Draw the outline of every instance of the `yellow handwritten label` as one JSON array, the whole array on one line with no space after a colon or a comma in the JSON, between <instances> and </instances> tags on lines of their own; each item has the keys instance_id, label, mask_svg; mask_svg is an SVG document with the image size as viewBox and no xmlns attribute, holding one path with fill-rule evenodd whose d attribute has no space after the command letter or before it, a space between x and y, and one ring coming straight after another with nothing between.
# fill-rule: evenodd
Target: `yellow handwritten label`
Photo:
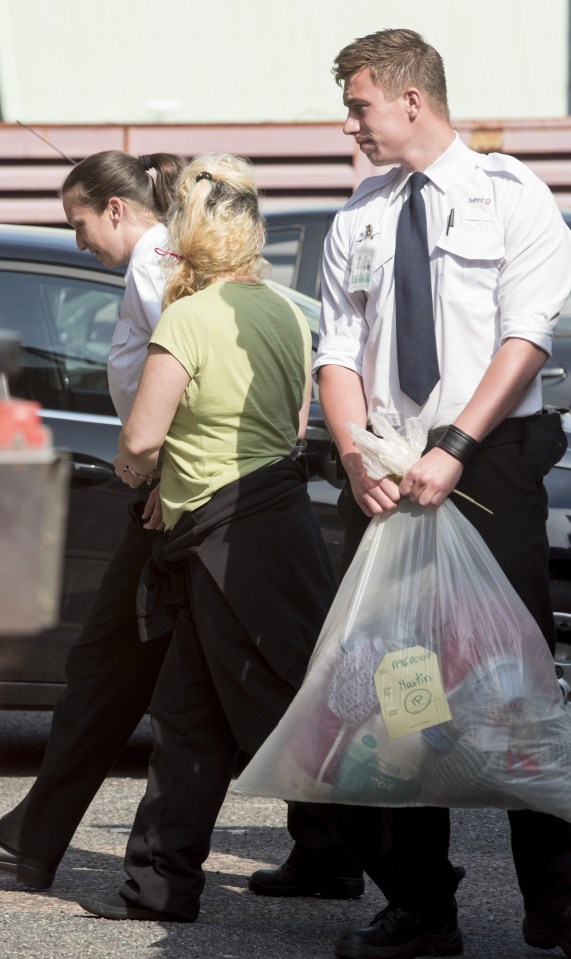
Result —
<instances>
[{"instance_id":1,"label":"yellow handwritten label","mask_svg":"<svg viewBox=\"0 0 571 959\"><path fill-rule=\"evenodd\" d=\"M390 738L397 738L448 721L452 719L442 681L438 654L419 645L405 649L386 654L375 672L375 684L383 718Z\"/></svg>"}]
</instances>

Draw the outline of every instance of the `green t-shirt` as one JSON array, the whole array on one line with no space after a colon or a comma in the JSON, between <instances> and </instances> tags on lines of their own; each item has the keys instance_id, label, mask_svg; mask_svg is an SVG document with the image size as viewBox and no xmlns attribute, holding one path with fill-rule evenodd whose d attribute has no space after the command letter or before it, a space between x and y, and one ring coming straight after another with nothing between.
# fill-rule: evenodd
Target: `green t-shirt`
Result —
<instances>
[{"instance_id":1,"label":"green t-shirt","mask_svg":"<svg viewBox=\"0 0 571 959\"><path fill-rule=\"evenodd\" d=\"M169 305L160 318L150 341L169 351L189 373L191 380L182 397L167 435L161 477L161 496L166 529L172 528L184 510L193 510L207 502L216 490L264 466L274 463L287 456L296 440L311 349L311 335L303 314L295 304L263 283L217 282L203 290Z\"/></svg>"}]
</instances>

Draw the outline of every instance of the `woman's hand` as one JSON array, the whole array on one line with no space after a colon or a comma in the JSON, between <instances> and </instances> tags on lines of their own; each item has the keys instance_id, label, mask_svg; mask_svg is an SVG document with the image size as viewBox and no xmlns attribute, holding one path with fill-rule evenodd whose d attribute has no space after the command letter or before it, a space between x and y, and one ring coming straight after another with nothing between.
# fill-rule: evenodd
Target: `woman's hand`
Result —
<instances>
[{"instance_id":1,"label":"woman's hand","mask_svg":"<svg viewBox=\"0 0 571 959\"><path fill-rule=\"evenodd\" d=\"M162 506L160 498L160 483L151 491L144 509L142 515L143 520L148 520L144 525L144 529L163 531L165 528L162 511Z\"/></svg>"}]
</instances>

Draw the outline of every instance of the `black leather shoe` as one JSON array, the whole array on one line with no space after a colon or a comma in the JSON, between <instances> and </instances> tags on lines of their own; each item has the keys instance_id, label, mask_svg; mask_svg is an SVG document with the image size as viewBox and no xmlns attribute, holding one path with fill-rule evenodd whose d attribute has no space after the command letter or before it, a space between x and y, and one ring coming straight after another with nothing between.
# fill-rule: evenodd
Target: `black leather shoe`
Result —
<instances>
[{"instance_id":1,"label":"black leather shoe","mask_svg":"<svg viewBox=\"0 0 571 959\"><path fill-rule=\"evenodd\" d=\"M274 870L257 870L250 877L248 881L248 888L257 895L276 897L320 897L324 899L335 899L342 900L359 898L364 893L364 881L362 877L349 877L333 875L313 875L296 869L285 864Z\"/></svg>"},{"instance_id":2,"label":"black leather shoe","mask_svg":"<svg viewBox=\"0 0 571 959\"><path fill-rule=\"evenodd\" d=\"M532 947L543 949L561 948L567 957L571 957L571 905L565 908L562 912L551 915L527 913L523 921L523 934L525 942Z\"/></svg>"},{"instance_id":3,"label":"black leather shoe","mask_svg":"<svg viewBox=\"0 0 571 959\"><path fill-rule=\"evenodd\" d=\"M55 877L55 872L47 871L44 864L8 849L0 844L0 872L10 875L16 882L37 890L49 889L52 885Z\"/></svg>"},{"instance_id":4,"label":"black leather shoe","mask_svg":"<svg viewBox=\"0 0 571 959\"><path fill-rule=\"evenodd\" d=\"M170 914L139 906L129 902L120 893L97 898L86 898L78 901L78 905L86 911L101 918L116 920L138 920L162 922L193 922L198 914L198 906L194 918L180 918Z\"/></svg>"},{"instance_id":5,"label":"black leather shoe","mask_svg":"<svg viewBox=\"0 0 571 959\"><path fill-rule=\"evenodd\" d=\"M371 924L362 928L349 928L342 931L335 945L335 956L341 959L414 959L421 956L452 956L460 954L463 949L462 935L457 925L455 910L450 910L449 914L443 917L427 916L421 917L410 914L401 908L389 905L377 915Z\"/></svg>"}]
</instances>

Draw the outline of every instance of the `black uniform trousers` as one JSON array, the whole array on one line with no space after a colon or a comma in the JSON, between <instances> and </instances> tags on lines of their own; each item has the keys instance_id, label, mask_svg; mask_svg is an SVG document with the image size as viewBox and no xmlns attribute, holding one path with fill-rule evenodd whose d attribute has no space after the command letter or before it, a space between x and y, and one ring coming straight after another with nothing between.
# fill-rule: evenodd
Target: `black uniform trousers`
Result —
<instances>
[{"instance_id":1,"label":"black uniform trousers","mask_svg":"<svg viewBox=\"0 0 571 959\"><path fill-rule=\"evenodd\" d=\"M133 503L124 536L104 575L92 609L78 640L70 649L66 662L67 685L54 710L48 743L37 778L24 799L0 820L0 844L42 863L46 873L55 871L87 808L147 709L170 637L144 644L140 642L135 611L135 600L140 575L158 533L144 530Z\"/></svg>"},{"instance_id":2,"label":"black uniform trousers","mask_svg":"<svg viewBox=\"0 0 571 959\"><path fill-rule=\"evenodd\" d=\"M231 780L240 749L251 757L281 719L296 692L295 688L270 669L199 559L191 556L186 562L190 593L212 606L212 616L195 619L190 607L180 613L155 691L151 711L155 748L149 765L147 789L138 809L126 850L125 867L129 879L120 890L123 896L136 904L188 920L196 918L205 880L202 866L209 853L211 835Z\"/></svg>"},{"instance_id":3,"label":"black uniform trousers","mask_svg":"<svg viewBox=\"0 0 571 959\"><path fill-rule=\"evenodd\" d=\"M47 746L37 778L24 799L0 819L0 844L35 861L46 873L55 871L89 805L148 708L170 639L170 635L141 643L135 614L136 596L141 573L160 534L143 528L140 518L141 506L139 502L131 506L125 534L103 577L94 605L78 640L70 650L66 662L67 686L55 707ZM293 819L290 831L308 871L334 871L338 874L360 876L361 869L325 823L307 807Z\"/></svg>"},{"instance_id":4,"label":"black uniform trousers","mask_svg":"<svg viewBox=\"0 0 571 959\"><path fill-rule=\"evenodd\" d=\"M506 575L538 623L552 650L555 639L548 578L548 544L546 532L547 500L542 478L549 467L550 448L543 454L522 439L504 442L504 423L483 443L471 464L464 471L458 488L494 512L492 516L452 493L454 504L477 528ZM379 808L323 805L312 807L335 830L389 900L417 913L446 911L459 882L448 858L450 830L449 811L441 807ZM530 811L508 811L513 859L526 912L555 913L571 903L571 824L552 816ZM344 569L348 567L368 523L347 486L340 496L339 506L347 529ZM420 862L423 868L414 868Z\"/></svg>"},{"instance_id":5,"label":"black uniform trousers","mask_svg":"<svg viewBox=\"0 0 571 959\"><path fill-rule=\"evenodd\" d=\"M148 621L152 627L153 610L161 610L160 572L167 572L164 597L178 596L180 605L172 640L150 705L155 747L149 764L147 788L136 814L124 861L128 879L121 889L122 896L138 905L190 921L197 917L204 880L203 864L208 855L212 832L240 751L252 757L278 723L300 687L315 643L333 598L335 586L322 536L308 497L305 468L299 463L287 459L252 473L216 492L207 505L183 514L171 532L162 554L153 556L159 590L149 592Z\"/></svg>"}]
</instances>

